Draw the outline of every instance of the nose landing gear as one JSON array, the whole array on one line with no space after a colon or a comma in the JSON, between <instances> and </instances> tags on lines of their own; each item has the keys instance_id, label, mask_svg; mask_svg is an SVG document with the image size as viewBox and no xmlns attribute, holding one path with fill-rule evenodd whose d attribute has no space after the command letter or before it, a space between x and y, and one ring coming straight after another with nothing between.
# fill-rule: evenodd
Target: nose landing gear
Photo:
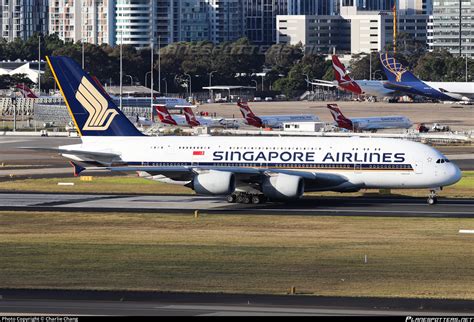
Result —
<instances>
[{"instance_id":1,"label":"nose landing gear","mask_svg":"<svg viewBox=\"0 0 474 322\"><path fill-rule=\"evenodd\" d=\"M437 191L435 190L430 190L430 193L427 199L427 203L430 205L434 205L437 204L438 200Z\"/></svg>"}]
</instances>

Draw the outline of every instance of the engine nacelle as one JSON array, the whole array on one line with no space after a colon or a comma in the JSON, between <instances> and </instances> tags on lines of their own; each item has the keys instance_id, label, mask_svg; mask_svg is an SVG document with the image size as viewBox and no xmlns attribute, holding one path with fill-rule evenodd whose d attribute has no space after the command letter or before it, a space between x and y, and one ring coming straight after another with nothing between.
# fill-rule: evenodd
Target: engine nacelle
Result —
<instances>
[{"instance_id":1,"label":"engine nacelle","mask_svg":"<svg viewBox=\"0 0 474 322\"><path fill-rule=\"evenodd\" d=\"M280 173L274 176L267 177L264 181L262 185L262 191L267 197L277 199L295 199L299 198L303 195L304 191L304 179L298 176L283 174Z\"/></svg>"},{"instance_id":2,"label":"engine nacelle","mask_svg":"<svg viewBox=\"0 0 474 322\"><path fill-rule=\"evenodd\" d=\"M234 173L229 172L219 171L215 170L211 170L205 173L201 173L195 176L190 185L190 186L197 194L208 195L227 195L232 193L235 189L236 182Z\"/></svg>"}]
</instances>

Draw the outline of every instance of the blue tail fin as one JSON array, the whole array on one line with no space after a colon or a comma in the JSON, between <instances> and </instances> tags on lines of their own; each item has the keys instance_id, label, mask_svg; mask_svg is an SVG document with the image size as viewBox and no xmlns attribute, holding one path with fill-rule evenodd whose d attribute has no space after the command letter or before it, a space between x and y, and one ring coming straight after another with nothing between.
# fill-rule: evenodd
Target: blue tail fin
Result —
<instances>
[{"instance_id":1,"label":"blue tail fin","mask_svg":"<svg viewBox=\"0 0 474 322\"><path fill-rule=\"evenodd\" d=\"M391 57L386 53L380 53L380 60L383 67L385 73L387 77L390 82L420 82L420 80L415 76L406 68L393 57Z\"/></svg>"},{"instance_id":2,"label":"blue tail fin","mask_svg":"<svg viewBox=\"0 0 474 322\"><path fill-rule=\"evenodd\" d=\"M81 136L141 136L143 135L127 118L117 107L108 95L104 95L101 88L97 84L72 58L58 56L56 57L46 57L51 70L61 92L78 131Z\"/></svg>"}]
</instances>

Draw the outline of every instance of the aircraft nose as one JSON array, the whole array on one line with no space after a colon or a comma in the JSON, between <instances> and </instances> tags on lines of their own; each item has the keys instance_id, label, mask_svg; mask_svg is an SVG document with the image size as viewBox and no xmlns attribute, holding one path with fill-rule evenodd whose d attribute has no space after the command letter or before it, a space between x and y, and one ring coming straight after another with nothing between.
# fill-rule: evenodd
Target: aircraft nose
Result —
<instances>
[{"instance_id":1,"label":"aircraft nose","mask_svg":"<svg viewBox=\"0 0 474 322\"><path fill-rule=\"evenodd\" d=\"M447 178L448 184L446 185L451 185L459 181L462 177L462 173L458 166L457 165L453 163L449 163L448 165L449 169L448 167L446 174L447 174Z\"/></svg>"}]
</instances>

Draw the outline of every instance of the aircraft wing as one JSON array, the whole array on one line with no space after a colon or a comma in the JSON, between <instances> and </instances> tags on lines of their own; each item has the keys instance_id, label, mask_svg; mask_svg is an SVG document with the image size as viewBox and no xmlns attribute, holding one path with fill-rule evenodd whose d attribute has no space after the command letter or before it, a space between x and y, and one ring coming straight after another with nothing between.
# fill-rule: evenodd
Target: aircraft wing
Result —
<instances>
[{"instance_id":1,"label":"aircraft wing","mask_svg":"<svg viewBox=\"0 0 474 322\"><path fill-rule=\"evenodd\" d=\"M307 83L311 85L325 87L333 88L337 88L338 86L338 85L328 81L318 80L315 82L306 80Z\"/></svg>"},{"instance_id":2,"label":"aircraft wing","mask_svg":"<svg viewBox=\"0 0 474 322\"><path fill-rule=\"evenodd\" d=\"M111 164L115 161L120 161L121 157L119 154L112 153L106 152L88 151L84 150L74 150L55 148L30 147L22 147L21 149L35 150L36 151L51 152L55 153L62 154L74 155L80 158L84 158L99 162L106 165Z\"/></svg>"},{"instance_id":3,"label":"aircraft wing","mask_svg":"<svg viewBox=\"0 0 474 322\"><path fill-rule=\"evenodd\" d=\"M308 184L311 187L325 188L338 186L347 183L348 179L341 175L324 173L301 171L296 171L285 169L233 167L226 167L198 166L177 166L173 167L147 166L117 166L119 167L89 168L81 168L79 172L85 170L93 170L106 169L112 171L126 172L130 171L135 172L145 172L151 175L163 175L171 179L178 181L184 181L191 180L197 174L210 170L224 171L233 173L242 179L255 182L261 182L261 178L267 176L271 176L275 174L284 174L302 177Z\"/></svg>"},{"instance_id":4,"label":"aircraft wing","mask_svg":"<svg viewBox=\"0 0 474 322\"><path fill-rule=\"evenodd\" d=\"M384 82L383 85L385 88L389 89L402 91L405 90L409 90L411 91L416 90L413 86L407 85L405 85L401 83L399 84L391 82Z\"/></svg>"}]
</instances>

